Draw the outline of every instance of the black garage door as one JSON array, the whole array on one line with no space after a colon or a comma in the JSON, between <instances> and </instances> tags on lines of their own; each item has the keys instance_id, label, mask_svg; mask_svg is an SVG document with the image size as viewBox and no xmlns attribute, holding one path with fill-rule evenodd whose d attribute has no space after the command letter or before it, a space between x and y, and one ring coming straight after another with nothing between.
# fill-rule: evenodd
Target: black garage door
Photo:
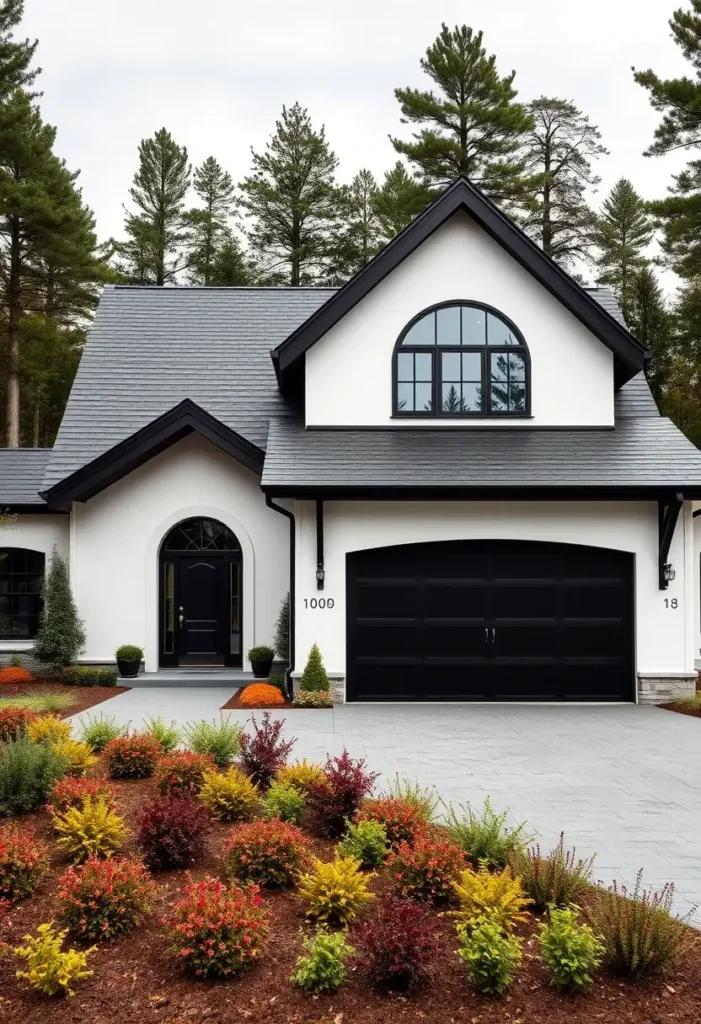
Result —
<instances>
[{"instance_id":1,"label":"black garage door","mask_svg":"<svg viewBox=\"0 0 701 1024\"><path fill-rule=\"evenodd\" d=\"M515 700L612 701L633 700L633 557L621 552L580 546L516 541L453 541L381 548L347 555L347 699L362 701L446 701Z\"/></svg>"}]
</instances>

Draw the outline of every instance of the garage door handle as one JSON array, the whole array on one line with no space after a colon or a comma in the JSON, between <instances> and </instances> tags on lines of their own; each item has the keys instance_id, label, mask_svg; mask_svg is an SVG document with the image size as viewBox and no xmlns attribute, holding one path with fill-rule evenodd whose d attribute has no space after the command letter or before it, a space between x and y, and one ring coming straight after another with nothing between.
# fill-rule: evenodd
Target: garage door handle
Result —
<instances>
[{"instance_id":1,"label":"garage door handle","mask_svg":"<svg viewBox=\"0 0 701 1024\"><path fill-rule=\"evenodd\" d=\"M495 634L496 632L494 627L492 627L491 631L491 635L492 643L496 642L495 641Z\"/></svg>"},{"instance_id":2,"label":"garage door handle","mask_svg":"<svg viewBox=\"0 0 701 1024\"><path fill-rule=\"evenodd\" d=\"M485 628L485 643L488 643L489 639L489 629L487 628Z\"/></svg>"}]
</instances>

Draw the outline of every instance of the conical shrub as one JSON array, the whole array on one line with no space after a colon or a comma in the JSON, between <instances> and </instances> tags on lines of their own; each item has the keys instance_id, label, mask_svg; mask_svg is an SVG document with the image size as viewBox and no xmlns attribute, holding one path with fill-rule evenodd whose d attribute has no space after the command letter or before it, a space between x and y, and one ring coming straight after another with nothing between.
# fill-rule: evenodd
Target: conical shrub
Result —
<instances>
[{"instance_id":1,"label":"conical shrub","mask_svg":"<svg viewBox=\"0 0 701 1024\"><path fill-rule=\"evenodd\" d=\"M330 683L329 678L324 667L322 657L316 642L311 649L308 658L300 683L300 690L303 692L330 692Z\"/></svg>"}]
</instances>

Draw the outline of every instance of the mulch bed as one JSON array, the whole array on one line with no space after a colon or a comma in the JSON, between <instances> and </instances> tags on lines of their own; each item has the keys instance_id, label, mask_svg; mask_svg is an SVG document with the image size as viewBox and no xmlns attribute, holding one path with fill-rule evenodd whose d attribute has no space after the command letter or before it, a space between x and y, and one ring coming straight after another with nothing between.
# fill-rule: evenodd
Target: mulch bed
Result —
<instances>
[{"instance_id":1,"label":"mulch bed","mask_svg":"<svg viewBox=\"0 0 701 1024\"><path fill-rule=\"evenodd\" d=\"M699 1021L701 993L701 949L697 949L663 978L641 986L599 974L593 988L583 996L567 997L553 992L531 936L537 923L535 918L522 932L527 938L524 962L510 991L502 1000L480 996L469 990L461 963L454 952L455 942L450 921L436 916L436 929L442 949L432 986L412 998L373 994L360 974L352 972L345 986L335 995L312 997L292 987L288 980L301 947L302 909L293 893L265 893L264 900L273 913L268 945L258 965L240 980L218 983L193 981L181 973L170 958L160 922L185 879L184 871L157 875L159 889L151 921L115 943L103 943L89 962L95 975L76 984L76 998L50 1000L33 993L14 977L19 962L11 955L0 957L0 1020L52 1024L176 1024L203 1020L225 1024L247 1021L271 1024L519 1024L663 1024ZM26 933L57 915L56 878L67 866L54 856L51 873L34 896L10 911L1 937L15 947ZM152 780L115 783L120 810L133 828L140 805L155 792ZM220 872L222 842L230 826L216 824L207 860L192 873L194 877ZM36 812L21 819L36 828L38 834L51 841L48 818L44 812ZM331 859L331 844L313 839L314 851L324 859ZM371 881L375 892L383 887L381 874ZM125 852L136 852L132 842Z\"/></svg>"},{"instance_id":2,"label":"mulch bed","mask_svg":"<svg viewBox=\"0 0 701 1024\"><path fill-rule=\"evenodd\" d=\"M70 694L75 699L75 703L64 711L57 713L60 717L68 717L91 708L106 701L115 696L128 691L129 687L84 687L65 684L49 678L34 678L31 683L17 684L0 684L0 698L5 698L21 696L34 689L44 686L50 688L53 692Z\"/></svg>"},{"instance_id":3,"label":"mulch bed","mask_svg":"<svg viewBox=\"0 0 701 1024\"><path fill-rule=\"evenodd\" d=\"M312 708L295 705L286 698L283 704L276 705L262 704L243 704L240 699L243 689L233 696L222 706L221 710L234 710L236 709L248 711L253 710L284 711L291 710L300 711L317 710L331 710L331 708Z\"/></svg>"}]
</instances>

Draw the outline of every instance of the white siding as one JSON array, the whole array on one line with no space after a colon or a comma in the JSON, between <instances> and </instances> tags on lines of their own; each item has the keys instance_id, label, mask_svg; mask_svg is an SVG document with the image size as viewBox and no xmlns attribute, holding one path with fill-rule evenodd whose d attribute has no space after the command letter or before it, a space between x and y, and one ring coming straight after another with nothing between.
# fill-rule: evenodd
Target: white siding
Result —
<instances>
[{"instance_id":1,"label":"white siding","mask_svg":"<svg viewBox=\"0 0 701 1024\"><path fill-rule=\"evenodd\" d=\"M202 438L191 435L84 504L72 506L71 572L76 600L85 624L88 639L83 661L112 660L117 647L124 642L144 646L147 672L158 668L158 555L161 542L170 528L187 517L206 516L220 520L234 531L243 549L243 656L255 644L270 643L279 605L289 585L289 529L287 520L265 506L258 476Z\"/></svg>"},{"instance_id":2,"label":"white siding","mask_svg":"<svg viewBox=\"0 0 701 1024\"><path fill-rule=\"evenodd\" d=\"M26 548L45 553L47 567L54 544L65 559L69 555L69 517L65 515L32 514L19 516L16 522L0 532L0 547ZM0 651L5 652L27 650L33 646L33 641L0 641Z\"/></svg>"},{"instance_id":3,"label":"white siding","mask_svg":"<svg viewBox=\"0 0 701 1024\"><path fill-rule=\"evenodd\" d=\"M386 426L392 424L392 354L398 336L409 320L426 307L449 300L472 300L486 303L505 313L523 333L531 355L532 419L518 420L520 427L559 426L612 426L614 421L613 361L611 352L492 239L464 214L456 214L397 268L306 353L306 422L308 426ZM424 420L413 421L402 418L402 423L419 422L422 427L445 426L445 421ZM454 420L455 425L468 429L486 421ZM513 425L494 417L487 422L496 426Z\"/></svg>"},{"instance_id":4,"label":"white siding","mask_svg":"<svg viewBox=\"0 0 701 1024\"><path fill-rule=\"evenodd\" d=\"M693 655L698 625L688 568L693 548L690 504L679 519L670 555L677 576L665 592L658 589L658 510L656 502L525 502L521 503L455 502L329 502L325 503L325 588L323 594L316 592L316 527L314 503L297 502L298 560L296 598L297 636L297 669L302 669L311 645L318 641L328 672L345 675L346 643L345 557L348 552L389 545L456 539L515 539L580 544L631 552L635 555L636 669L642 673L681 673L693 671ZM321 597L333 599L333 609L305 609L305 600Z\"/></svg>"}]
</instances>

